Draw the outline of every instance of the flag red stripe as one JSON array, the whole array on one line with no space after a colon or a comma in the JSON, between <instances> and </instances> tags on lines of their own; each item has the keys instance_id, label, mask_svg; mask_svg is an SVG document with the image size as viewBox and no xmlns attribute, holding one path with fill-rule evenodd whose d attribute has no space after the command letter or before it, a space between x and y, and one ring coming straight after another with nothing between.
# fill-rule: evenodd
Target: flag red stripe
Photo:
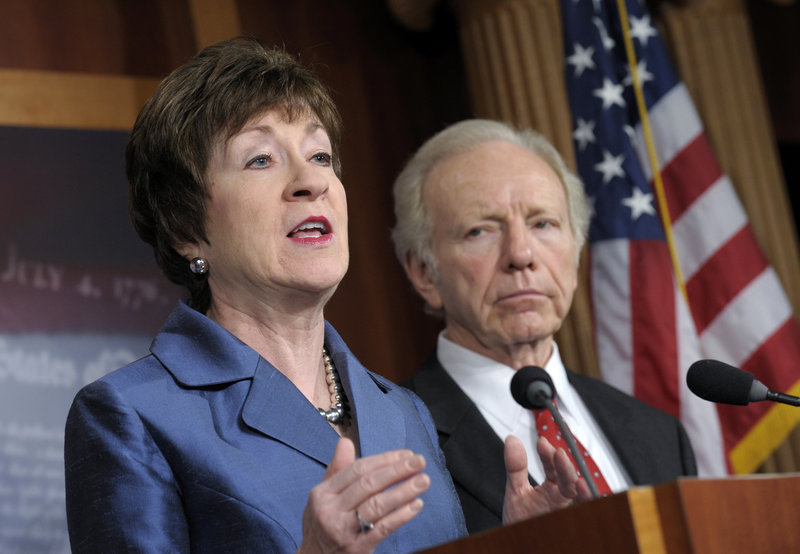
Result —
<instances>
[{"instance_id":1,"label":"flag red stripe","mask_svg":"<svg viewBox=\"0 0 800 554\"><path fill-rule=\"evenodd\" d=\"M800 359L800 343L796 340L800 334L800 329L794 319L789 319L781 328L759 347L756 351L740 368L753 374L769 388L781 392L789 390L797 380L797 364ZM718 412L724 425L722 426L724 443L727 452L737 445L758 421L764 416L771 406L770 402L749 403L748 407L719 405Z\"/></svg>"},{"instance_id":2,"label":"flag red stripe","mask_svg":"<svg viewBox=\"0 0 800 554\"><path fill-rule=\"evenodd\" d=\"M798 374L798 365L800 361L800 327L794 318L790 318L741 365L743 369L753 374L767 386L772 389L781 392L785 392L795 385L800 378Z\"/></svg>"},{"instance_id":3,"label":"flag red stripe","mask_svg":"<svg viewBox=\"0 0 800 554\"><path fill-rule=\"evenodd\" d=\"M670 216L672 221L677 220L692 203L724 174L717 161L705 134L701 133L695 139L690 142L662 169L661 173L666 201L669 208Z\"/></svg>"},{"instance_id":4,"label":"flag red stripe","mask_svg":"<svg viewBox=\"0 0 800 554\"><path fill-rule=\"evenodd\" d=\"M711 322L747 285L767 268L768 263L761 251L750 226L746 225L710 257L686 284L690 307L698 333L702 333Z\"/></svg>"},{"instance_id":5,"label":"flag red stripe","mask_svg":"<svg viewBox=\"0 0 800 554\"><path fill-rule=\"evenodd\" d=\"M678 358L676 338L674 284L669 253L664 241L651 241L640 240L631 242L630 253L630 278L634 376L634 393L636 397L679 418L680 406L678 386Z\"/></svg>"}]
</instances>

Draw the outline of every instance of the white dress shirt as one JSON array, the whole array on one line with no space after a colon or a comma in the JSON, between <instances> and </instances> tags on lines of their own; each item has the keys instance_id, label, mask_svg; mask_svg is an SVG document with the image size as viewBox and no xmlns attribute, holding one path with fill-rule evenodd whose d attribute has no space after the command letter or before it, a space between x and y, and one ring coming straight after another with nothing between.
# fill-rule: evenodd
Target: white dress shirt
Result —
<instances>
[{"instance_id":1,"label":"white dress shirt","mask_svg":"<svg viewBox=\"0 0 800 554\"><path fill-rule=\"evenodd\" d=\"M438 336L437 353L438 359L446 371L477 406L483 416L498 436L503 440L510 435L514 435L522 441L527 452L529 473L538 483L542 483L545 477L543 467L535 448L538 436L532 412L522 407L513 400L509 388L515 370L455 343L445 337L443 332ZM617 492L627 489L631 481L607 439L579 396L570 384L557 346L554 341L552 354L544 367L553 380L559 411L575 437L589 451L605 478L612 491Z\"/></svg>"}]
</instances>

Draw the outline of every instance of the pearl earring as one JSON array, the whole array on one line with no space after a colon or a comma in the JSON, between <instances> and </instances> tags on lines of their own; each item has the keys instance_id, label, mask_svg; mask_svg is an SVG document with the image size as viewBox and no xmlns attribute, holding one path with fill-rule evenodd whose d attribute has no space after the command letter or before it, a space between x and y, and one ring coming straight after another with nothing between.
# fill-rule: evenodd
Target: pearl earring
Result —
<instances>
[{"instance_id":1,"label":"pearl earring","mask_svg":"<svg viewBox=\"0 0 800 554\"><path fill-rule=\"evenodd\" d=\"M205 259L200 257L196 257L191 260L189 265L190 269L194 274L198 275L202 275L208 273L208 265Z\"/></svg>"}]
</instances>

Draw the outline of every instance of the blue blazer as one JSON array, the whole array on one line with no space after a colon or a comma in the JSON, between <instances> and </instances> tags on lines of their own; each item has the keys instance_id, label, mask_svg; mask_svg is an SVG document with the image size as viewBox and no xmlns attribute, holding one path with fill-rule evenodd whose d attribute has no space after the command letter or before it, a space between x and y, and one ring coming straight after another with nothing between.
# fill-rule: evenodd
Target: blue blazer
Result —
<instances>
[{"instance_id":1,"label":"blue blazer","mask_svg":"<svg viewBox=\"0 0 800 554\"><path fill-rule=\"evenodd\" d=\"M281 372L216 323L181 302L156 337L147 356L83 388L75 398L66 423L65 450L67 516L72 552L295 552L302 539L302 514L311 488L320 483L339 437L317 410ZM380 545L379 551L409 552L458 538L466 533L460 505L441 453L430 414L416 396L365 369L350 352L339 335L326 323L325 342L338 370L358 430L361 456L407 447L425 456L432 487L423 495L423 511Z\"/></svg>"}]
</instances>

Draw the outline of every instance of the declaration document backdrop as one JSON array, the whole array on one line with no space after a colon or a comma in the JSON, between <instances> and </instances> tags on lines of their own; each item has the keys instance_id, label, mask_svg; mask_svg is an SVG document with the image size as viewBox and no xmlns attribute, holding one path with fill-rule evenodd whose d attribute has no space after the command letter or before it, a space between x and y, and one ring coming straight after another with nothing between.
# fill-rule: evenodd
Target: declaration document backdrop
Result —
<instances>
[{"instance_id":1,"label":"declaration document backdrop","mask_svg":"<svg viewBox=\"0 0 800 554\"><path fill-rule=\"evenodd\" d=\"M12 127L0 127L0 380L0 553L69 553L64 504L63 438L65 418L74 394L85 384L145 354L153 337L180 295L158 272L150 249L136 237L127 215L127 189L124 177L124 149L128 132Z\"/></svg>"}]
</instances>

